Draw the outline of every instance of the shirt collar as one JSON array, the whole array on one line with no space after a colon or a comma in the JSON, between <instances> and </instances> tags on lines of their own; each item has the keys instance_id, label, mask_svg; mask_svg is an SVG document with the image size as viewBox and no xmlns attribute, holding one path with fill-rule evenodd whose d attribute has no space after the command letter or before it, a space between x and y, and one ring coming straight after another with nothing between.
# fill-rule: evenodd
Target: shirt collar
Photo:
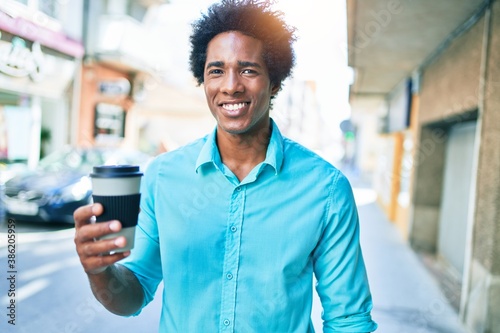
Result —
<instances>
[{"instance_id":1,"label":"shirt collar","mask_svg":"<svg viewBox=\"0 0 500 333\"><path fill-rule=\"evenodd\" d=\"M198 156L195 169L197 173L200 167L206 164L210 164L214 165L217 169L222 170L222 163L216 142L216 136L217 126L216 128L208 135L204 144Z\"/></svg>"},{"instance_id":2,"label":"shirt collar","mask_svg":"<svg viewBox=\"0 0 500 333\"><path fill-rule=\"evenodd\" d=\"M266 155L266 157L263 163L269 165L274 168L276 175L280 171L283 163L283 138L276 124L272 118L271 121L271 125L272 129L271 136ZM217 126L207 137L206 141L203 146L197 159L195 171L196 170L197 173L202 165L211 164L219 170L223 170L219 151L216 142L216 136Z\"/></svg>"}]
</instances>

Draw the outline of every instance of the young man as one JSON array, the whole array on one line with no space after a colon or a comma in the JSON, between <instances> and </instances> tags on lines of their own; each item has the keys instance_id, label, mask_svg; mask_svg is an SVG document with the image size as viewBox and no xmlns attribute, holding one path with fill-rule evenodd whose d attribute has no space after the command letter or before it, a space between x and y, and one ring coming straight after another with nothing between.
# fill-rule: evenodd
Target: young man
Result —
<instances>
[{"instance_id":1,"label":"young man","mask_svg":"<svg viewBox=\"0 0 500 333\"><path fill-rule=\"evenodd\" d=\"M311 319L313 273L318 278L317 288L323 307L324 332L372 332L377 328L370 315L372 302L359 243L358 217L349 182L338 170L304 147L283 137L270 117L271 100L280 91L282 81L290 75L294 62L292 47L294 32L268 4L253 0L225 0L215 5L193 25L191 63L192 72L205 91L208 105L218 124L213 133L182 148L159 156L149 166L143 181L142 200L135 249L124 254L100 255L125 245L125 239L98 241L93 240L122 228L118 221L90 224L90 218L103 212L99 204L80 208L75 213L77 250L96 297L109 311L122 315L136 315L153 297L160 281L164 284L160 332L281 332L308 333L314 331Z\"/></svg>"}]
</instances>

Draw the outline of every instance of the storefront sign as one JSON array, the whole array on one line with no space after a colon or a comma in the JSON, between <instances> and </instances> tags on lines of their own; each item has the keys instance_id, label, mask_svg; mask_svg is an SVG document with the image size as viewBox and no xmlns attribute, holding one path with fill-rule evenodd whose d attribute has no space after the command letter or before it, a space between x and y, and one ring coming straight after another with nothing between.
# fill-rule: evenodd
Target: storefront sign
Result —
<instances>
[{"instance_id":1,"label":"storefront sign","mask_svg":"<svg viewBox=\"0 0 500 333\"><path fill-rule=\"evenodd\" d=\"M124 78L120 78L120 79L101 81L98 84L98 89L99 93L104 95L111 96L126 96L130 93L131 87L130 82Z\"/></svg>"},{"instance_id":2,"label":"storefront sign","mask_svg":"<svg viewBox=\"0 0 500 333\"><path fill-rule=\"evenodd\" d=\"M26 42L22 39L18 37L14 37L11 42L2 42L0 45L0 72L15 77L29 77L34 81L38 81L42 78L44 55L38 42L33 42L31 49L26 46Z\"/></svg>"},{"instance_id":3,"label":"storefront sign","mask_svg":"<svg viewBox=\"0 0 500 333\"><path fill-rule=\"evenodd\" d=\"M0 30L2 30L25 39L38 42L42 45L68 55L79 58L83 56L84 52L84 48L82 43L72 39L63 33L54 31L29 21L20 17L14 17L4 12L0 9Z\"/></svg>"}]
</instances>

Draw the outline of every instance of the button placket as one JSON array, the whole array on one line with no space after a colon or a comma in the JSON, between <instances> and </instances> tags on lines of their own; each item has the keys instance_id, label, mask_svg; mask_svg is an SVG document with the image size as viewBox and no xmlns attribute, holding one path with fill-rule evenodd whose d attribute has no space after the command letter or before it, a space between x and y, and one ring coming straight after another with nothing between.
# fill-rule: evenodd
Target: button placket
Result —
<instances>
[{"instance_id":1,"label":"button placket","mask_svg":"<svg viewBox=\"0 0 500 333\"><path fill-rule=\"evenodd\" d=\"M227 225L224 260L222 288L220 332L234 332L234 320L236 300L236 294L237 274L239 266L239 258L241 239L241 234L240 232L243 218L245 199L245 187L239 186L235 187L232 195Z\"/></svg>"}]
</instances>

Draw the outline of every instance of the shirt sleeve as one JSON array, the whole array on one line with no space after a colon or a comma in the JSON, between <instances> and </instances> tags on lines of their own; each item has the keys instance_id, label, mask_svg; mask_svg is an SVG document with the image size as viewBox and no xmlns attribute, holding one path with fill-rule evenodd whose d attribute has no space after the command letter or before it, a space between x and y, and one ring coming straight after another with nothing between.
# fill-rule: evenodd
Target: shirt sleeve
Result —
<instances>
[{"instance_id":1,"label":"shirt sleeve","mask_svg":"<svg viewBox=\"0 0 500 333\"><path fill-rule=\"evenodd\" d=\"M158 286L162 279L161 260L158 233L158 227L155 215L155 206L156 178L158 174L158 164L153 161L149 166L141 183L141 203L138 224L136 228L135 242L134 247L131 251L131 255L119 263L131 270L135 275L143 287L144 293L144 301L141 308L134 316L138 315L147 304L152 301L156 292Z\"/></svg>"},{"instance_id":2,"label":"shirt sleeve","mask_svg":"<svg viewBox=\"0 0 500 333\"><path fill-rule=\"evenodd\" d=\"M320 241L313 254L315 275L317 279L316 289L321 300L323 308L323 333L344 332L374 332L378 325L371 319L372 300L365 267L359 242L359 223L357 211L351 187L346 177L339 173L332 183L324 228Z\"/></svg>"}]
</instances>

